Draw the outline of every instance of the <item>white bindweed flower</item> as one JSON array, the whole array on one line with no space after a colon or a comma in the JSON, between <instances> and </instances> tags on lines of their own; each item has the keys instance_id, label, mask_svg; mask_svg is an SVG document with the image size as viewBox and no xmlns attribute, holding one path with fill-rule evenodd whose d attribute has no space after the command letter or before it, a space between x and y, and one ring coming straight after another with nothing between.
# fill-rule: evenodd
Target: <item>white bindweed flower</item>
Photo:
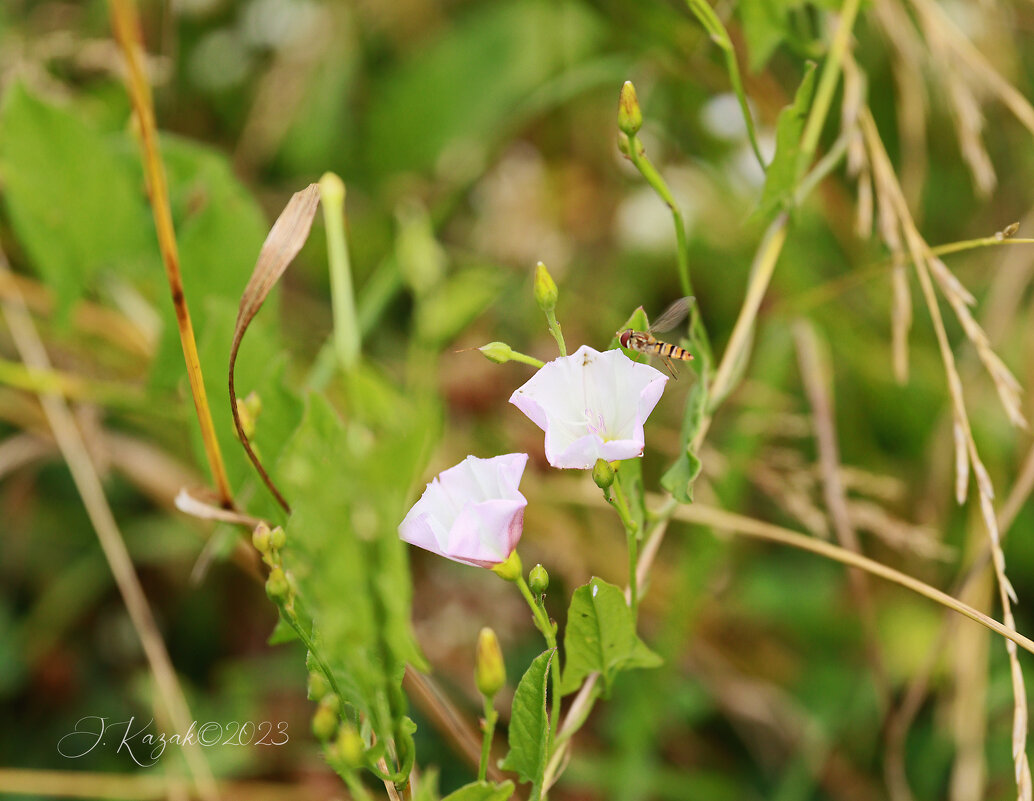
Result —
<instances>
[{"instance_id":1,"label":"white bindweed flower","mask_svg":"<svg viewBox=\"0 0 1034 801\"><path fill-rule=\"evenodd\" d=\"M510 401L545 432L545 455L551 465L560 468L591 469L600 457L608 462L641 456L644 446L644 423L661 397L667 377L652 367L632 361L619 350L600 352L583 345L572 355L549 362L511 396Z\"/></svg>"},{"instance_id":2,"label":"white bindweed flower","mask_svg":"<svg viewBox=\"0 0 1034 801\"><path fill-rule=\"evenodd\" d=\"M528 500L517 490L529 456L523 453L512 453L485 459L469 456L459 464L442 472L428 484L424 492L399 526L399 537L404 541L458 562L475 566L490 567L504 562L515 549L523 531L523 515Z\"/></svg>"}]
</instances>

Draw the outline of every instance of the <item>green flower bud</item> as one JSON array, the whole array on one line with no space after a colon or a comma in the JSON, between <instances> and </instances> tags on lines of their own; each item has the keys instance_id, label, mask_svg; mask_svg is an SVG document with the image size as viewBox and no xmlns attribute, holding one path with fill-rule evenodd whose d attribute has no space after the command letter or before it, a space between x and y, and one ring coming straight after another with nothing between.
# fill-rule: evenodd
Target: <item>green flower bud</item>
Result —
<instances>
[{"instance_id":1,"label":"green flower bud","mask_svg":"<svg viewBox=\"0 0 1034 801\"><path fill-rule=\"evenodd\" d=\"M341 726L338 736L333 746L333 755L348 767L355 769L362 767L364 763L364 757L365 745L360 734L351 723L347 723Z\"/></svg>"},{"instance_id":2,"label":"green flower bud","mask_svg":"<svg viewBox=\"0 0 1034 801\"><path fill-rule=\"evenodd\" d=\"M331 686L323 673L319 671L311 671L308 676L308 692L307 697L311 700L319 702L331 692Z\"/></svg>"},{"instance_id":3,"label":"green flower bud","mask_svg":"<svg viewBox=\"0 0 1034 801\"><path fill-rule=\"evenodd\" d=\"M505 343L496 341L487 344L477 349L492 362L501 364L511 360L514 352L510 346Z\"/></svg>"},{"instance_id":4,"label":"green flower bud","mask_svg":"<svg viewBox=\"0 0 1034 801\"><path fill-rule=\"evenodd\" d=\"M600 488L605 490L610 488L614 482L615 474L614 470L610 463L600 457L593 468L592 475L594 481Z\"/></svg>"},{"instance_id":5,"label":"green flower bud","mask_svg":"<svg viewBox=\"0 0 1034 801\"><path fill-rule=\"evenodd\" d=\"M625 157L629 158L631 154L630 142L626 134L619 133L617 143L619 152Z\"/></svg>"},{"instance_id":6,"label":"green flower bud","mask_svg":"<svg viewBox=\"0 0 1034 801\"><path fill-rule=\"evenodd\" d=\"M475 677L477 688L482 695L488 698L494 697L504 685L506 680L505 665L497 637L494 631L486 627L481 629L478 638Z\"/></svg>"},{"instance_id":7,"label":"green flower bud","mask_svg":"<svg viewBox=\"0 0 1034 801\"><path fill-rule=\"evenodd\" d=\"M271 531L270 542L272 548L278 551L282 549L286 543L286 534L283 528L278 526Z\"/></svg>"},{"instance_id":8,"label":"green flower bud","mask_svg":"<svg viewBox=\"0 0 1034 801\"><path fill-rule=\"evenodd\" d=\"M549 584L549 576L547 571L541 564L537 564L531 570L529 574L529 587L534 594L539 595L545 592Z\"/></svg>"},{"instance_id":9,"label":"green flower bud","mask_svg":"<svg viewBox=\"0 0 1034 801\"><path fill-rule=\"evenodd\" d=\"M271 532L269 527L265 522L260 521L253 530L252 539L253 545L260 553L264 555L269 553L271 546Z\"/></svg>"},{"instance_id":10,"label":"green flower bud","mask_svg":"<svg viewBox=\"0 0 1034 801\"><path fill-rule=\"evenodd\" d=\"M643 118L634 86L630 81L626 81L622 86L619 99L618 120L618 128L629 137L635 136L642 126Z\"/></svg>"},{"instance_id":11,"label":"green flower bud","mask_svg":"<svg viewBox=\"0 0 1034 801\"><path fill-rule=\"evenodd\" d=\"M558 289L556 284L544 264L540 261L536 267L534 282L534 294L537 303L544 312L554 311L558 298Z\"/></svg>"},{"instance_id":12,"label":"green flower bud","mask_svg":"<svg viewBox=\"0 0 1034 801\"><path fill-rule=\"evenodd\" d=\"M314 734L319 740L324 741L328 740L333 737L338 727L338 715L336 710L329 704L321 702L313 716L312 723L312 730Z\"/></svg>"},{"instance_id":13,"label":"green flower bud","mask_svg":"<svg viewBox=\"0 0 1034 801\"><path fill-rule=\"evenodd\" d=\"M505 561L493 566L491 570L506 581L515 582L522 574L522 564L519 555L515 549Z\"/></svg>"},{"instance_id":14,"label":"green flower bud","mask_svg":"<svg viewBox=\"0 0 1034 801\"><path fill-rule=\"evenodd\" d=\"M268 597L275 602L282 602L289 596L290 588L284 571L279 567L275 567L271 569L266 582L266 592Z\"/></svg>"}]
</instances>

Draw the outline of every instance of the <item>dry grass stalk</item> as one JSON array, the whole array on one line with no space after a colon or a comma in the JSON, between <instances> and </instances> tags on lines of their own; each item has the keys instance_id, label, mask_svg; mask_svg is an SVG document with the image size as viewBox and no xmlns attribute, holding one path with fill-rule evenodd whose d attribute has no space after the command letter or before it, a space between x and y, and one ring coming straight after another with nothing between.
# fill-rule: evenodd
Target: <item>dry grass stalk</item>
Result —
<instances>
[{"instance_id":1,"label":"dry grass stalk","mask_svg":"<svg viewBox=\"0 0 1034 801\"><path fill-rule=\"evenodd\" d=\"M964 500L968 484L967 465L972 468L976 481L981 512L988 532L1005 626L1015 628L1011 605L1015 600L1015 593L1006 575L1005 565L993 503L994 491L990 478L977 450L966 411L961 382L938 303L932 275L938 269L930 263L936 260L915 226L870 113L865 113L860 120L868 146L878 193L882 202L895 214L917 275L926 305L930 314L946 374L953 411L953 428L956 442L957 494ZM1026 695L1015 646L1007 643L1014 695L1014 720L1012 741L1016 783L1021 801L1032 801L1031 771L1026 754L1027 722L1028 717ZM966 308L964 297L950 286L950 282L941 280L941 287L958 313L957 305ZM1002 375L991 372L997 387Z\"/></svg>"},{"instance_id":2,"label":"dry grass stalk","mask_svg":"<svg viewBox=\"0 0 1034 801\"><path fill-rule=\"evenodd\" d=\"M40 394L39 399L56 443L67 464L144 651L156 685L160 707L177 731L186 732L192 718L186 700L113 513L105 495L102 483L74 415L64 399L56 394ZM40 370L51 370L50 360L20 294L16 290L11 298L2 302L0 308L22 360L28 367ZM183 752L198 793L207 801L217 801L219 796L213 775L198 745L184 746ZM5 256L0 255L0 271L9 271Z\"/></svg>"},{"instance_id":3,"label":"dry grass stalk","mask_svg":"<svg viewBox=\"0 0 1034 801\"><path fill-rule=\"evenodd\" d=\"M233 507L232 493L214 426L204 384L192 323L182 282L178 249L173 226L166 176L158 145L158 136L150 85L144 71L139 20L133 0L109 0L113 31L125 58L127 71L126 82L140 134L143 163L158 240L173 303L191 391L209 465L222 504L227 508Z\"/></svg>"},{"instance_id":4,"label":"dry grass stalk","mask_svg":"<svg viewBox=\"0 0 1034 801\"><path fill-rule=\"evenodd\" d=\"M835 427L830 372L827 359L823 358L814 328L803 319L795 323L793 331L800 371L806 394L813 413L823 494L834 532L842 546L856 553L861 553L861 547L848 511L846 492L840 478L839 465L840 459ZM857 570L849 570L849 578L852 594L859 611L865 632L867 656L872 667L874 684L881 707L885 710L890 702L890 689L878 640L875 612L870 585L865 574Z\"/></svg>"}]
</instances>

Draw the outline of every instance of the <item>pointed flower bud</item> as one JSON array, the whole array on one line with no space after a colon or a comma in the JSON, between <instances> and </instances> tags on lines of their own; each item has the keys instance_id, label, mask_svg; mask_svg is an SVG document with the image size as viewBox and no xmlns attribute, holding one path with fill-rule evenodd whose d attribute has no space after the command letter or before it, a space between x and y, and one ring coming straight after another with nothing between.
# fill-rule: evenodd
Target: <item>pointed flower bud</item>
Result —
<instances>
[{"instance_id":1,"label":"pointed flower bud","mask_svg":"<svg viewBox=\"0 0 1034 801\"><path fill-rule=\"evenodd\" d=\"M286 534L283 528L278 526L271 531L270 540L270 544L273 549L279 551L286 545Z\"/></svg>"},{"instance_id":2,"label":"pointed flower bud","mask_svg":"<svg viewBox=\"0 0 1034 801\"><path fill-rule=\"evenodd\" d=\"M534 280L534 294L537 303L544 312L549 312L555 309L558 299L558 289L556 284L543 262L538 262Z\"/></svg>"},{"instance_id":3,"label":"pointed flower bud","mask_svg":"<svg viewBox=\"0 0 1034 801\"><path fill-rule=\"evenodd\" d=\"M522 575L522 564L519 555L515 549L506 560L491 567L496 574L507 581L515 582Z\"/></svg>"},{"instance_id":4,"label":"pointed flower bud","mask_svg":"<svg viewBox=\"0 0 1034 801\"><path fill-rule=\"evenodd\" d=\"M255 548L263 555L268 554L271 548L271 532L269 527L264 521L260 521L253 530L252 541Z\"/></svg>"},{"instance_id":5,"label":"pointed flower bud","mask_svg":"<svg viewBox=\"0 0 1034 801\"><path fill-rule=\"evenodd\" d=\"M611 487L614 481L615 475L614 470L609 462L602 458L598 458L592 470L592 476L595 483L602 489L607 489Z\"/></svg>"},{"instance_id":6,"label":"pointed flower bud","mask_svg":"<svg viewBox=\"0 0 1034 801\"><path fill-rule=\"evenodd\" d=\"M505 684L506 678L504 661L496 634L491 628L486 627L481 629L478 639L475 677L477 688L482 695L488 698L494 697Z\"/></svg>"},{"instance_id":7,"label":"pointed flower bud","mask_svg":"<svg viewBox=\"0 0 1034 801\"><path fill-rule=\"evenodd\" d=\"M313 716L312 723L312 730L314 734L319 740L326 741L333 737L338 727L338 716L336 711L331 704L321 702Z\"/></svg>"},{"instance_id":8,"label":"pointed flower bud","mask_svg":"<svg viewBox=\"0 0 1034 801\"><path fill-rule=\"evenodd\" d=\"M514 352L508 344L496 341L477 348L486 358L495 363L501 364L511 360Z\"/></svg>"},{"instance_id":9,"label":"pointed flower bud","mask_svg":"<svg viewBox=\"0 0 1034 801\"><path fill-rule=\"evenodd\" d=\"M319 702L331 692L331 686L323 673L315 670L309 673L308 678L308 699Z\"/></svg>"},{"instance_id":10,"label":"pointed flower bud","mask_svg":"<svg viewBox=\"0 0 1034 801\"><path fill-rule=\"evenodd\" d=\"M350 768L355 769L363 766L363 757L365 746L360 734L351 723L346 723L341 728L333 747L334 756Z\"/></svg>"},{"instance_id":11,"label":"pointed flower bud","mask_svg":"<svg viewBox=\"0 0 1034 801\"><path fill-rule=\"evenodd\" d=\"M529 586L532 592L536 595L540 595L547 590L549 583L549 575L545 568L540 564L536 564L529 573Z\"/></svg>"},{"instance_id":12,"label":"pointed flower bud","mask_svg":"<svg viewBox=\"0 0 1034 801\"><path fill-rule=\"evenodd\" d=\"M620 93L618 115L618 128L629 137L635 136L642 126L643 118L634 86L630 81L626 81L623 85Z\"/></svg>"},{"instance_id":13,"label":"pointed flower bud","mask_svg":"<svg viewBox=\"0 0 1034 801\"><path fill-rule=\"evenodd\" d=\"M266 582L266 592L268 597L275 602L282 602L288 597L290 589L285 573L280 567L273 567L270 572Z\"/></svg>"}]
</instances>

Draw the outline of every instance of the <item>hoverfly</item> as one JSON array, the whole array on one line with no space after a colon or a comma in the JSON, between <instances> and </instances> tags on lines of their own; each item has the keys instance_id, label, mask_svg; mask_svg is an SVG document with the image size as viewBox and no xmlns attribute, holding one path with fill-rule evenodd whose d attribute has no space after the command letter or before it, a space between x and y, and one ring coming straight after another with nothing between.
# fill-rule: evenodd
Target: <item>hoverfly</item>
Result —
<instances>
[{"instance_id":1,"label":"hoverfly","mask_svg":"<svg viewBox=\"0 0 1034 801\"><path fill-rule=\"evenodd\" d=\"M646 332L635 331L630 329L617 332L616 336L622 347L649 355L657 355L661 357L670 373L677 379L671 359L686 361L693 359L693 355L680 346L657 340L652 334L665 332L674 328L685 318L694 299L693 297L683 297L673 302Z\"/></svg>"}]
</instances>

